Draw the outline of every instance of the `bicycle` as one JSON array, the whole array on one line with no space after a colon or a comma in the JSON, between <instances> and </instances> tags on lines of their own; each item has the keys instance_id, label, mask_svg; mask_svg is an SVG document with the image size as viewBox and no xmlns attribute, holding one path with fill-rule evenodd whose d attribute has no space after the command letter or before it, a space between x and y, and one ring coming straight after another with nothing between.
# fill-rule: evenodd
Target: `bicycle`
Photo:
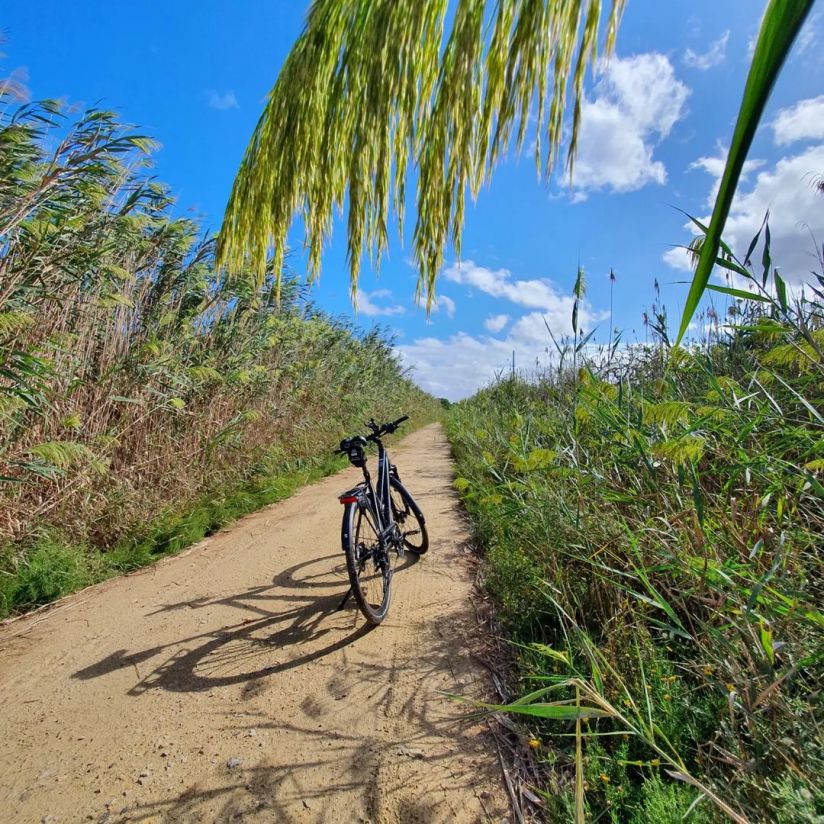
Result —
<instances>
[{"instance_id":1,"label":"bicycle","mask_svg":"<svg viewBox=\"0 0 824 824\"><path fill-rule=\"evenodd\" d=\"M344 606L350 595L354 595L360 609L368 622L374 625L380 624L388 612L393 571L390 553L395 552L400 559L406 551L419 556L427 552L429 541L423 514L412 496L401 482L397 468L390 460L381 438L394 432L409 417L405 415L391 423L379 425L372 418L366 425L371 430L368 436L359 435L343 439L334 454L346 454L351 464L363 470L364 480L338 497L344 507L341 536L351 586L339 608ZM367 469L366 447L371 442L378 447L378 475L376 488Z\"/></svg>"}]
</instances>

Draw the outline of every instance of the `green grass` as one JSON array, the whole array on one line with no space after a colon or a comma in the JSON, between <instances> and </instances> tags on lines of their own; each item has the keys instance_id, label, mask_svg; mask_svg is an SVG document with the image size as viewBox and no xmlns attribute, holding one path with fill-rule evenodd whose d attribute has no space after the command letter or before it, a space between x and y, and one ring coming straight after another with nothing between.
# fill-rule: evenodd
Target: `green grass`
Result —
<instances>
[{"instance_id":1,"label":"green grass","mask_svg":"<svg viewBox=\"0 0 824 824\"><path fill-rule=\"evenodd\" d=\"M737 301L738 322L700 345L670 353L665 339L653 346L628 350L610 364L598 357L576 372L564 368L529 381L512 377L447 410L447 429L457 463L457 486L485 556L485 582L516 653L516 676L526 697L510 707L541 741L547 819L628 822L692 821L812 822L824 816L821 689L824 685L823 565L824 499L819 458L824 437L824 358L819 357L824 335L820 303L778 306L779 299L747 307Z\"/></svg>"}]
</instances>

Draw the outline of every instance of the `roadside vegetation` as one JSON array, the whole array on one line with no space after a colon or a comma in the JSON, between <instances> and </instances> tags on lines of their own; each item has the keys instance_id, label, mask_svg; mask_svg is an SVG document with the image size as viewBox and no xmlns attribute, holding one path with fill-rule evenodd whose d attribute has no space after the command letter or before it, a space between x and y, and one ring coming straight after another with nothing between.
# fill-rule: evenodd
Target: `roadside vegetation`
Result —
<instances>
[{"instance_id":1,"label":"roadside vegetation","mask_svg":"<svg viewBox=\"0 0 824 824\"><path fill-rule=\"evenodd\" d=\"M180 217L168 190L149 176L150 142L103 111L89 111L71 124L54 103L12 106L7 85L0 107L0 612L21 611L179 548L336 465L324 457L341 433L361 418L415 410L416 423L437 416L441 406L406 381L385 335L359 332L315 309L285 264L285 241L296 212L304 216L312 281L338 207L346 212L351 288L356 292L363 251L378 259L387 245L390 211L402 225L408 182L415 182L416 216L412 247L421 294L431 306L446 247L459 254L467 193L476 195L500 158L527 141L535 118L537 172L550 180L565 133L572 170L587 66L613 51L623 0L489 3L406 0L313 3L305 30L284 64L237 176L217 246L191 218ZM704 239L677 336L679 344L708 289L721 294L727 310L699 318L700 343L673 347L663 306L652 312L652 345L593 347L573 316L574 338L557 343L558 369L529 379L513 375L460 404L443 404L460 476L455 480L487 557L486 582L516 657L523 698L502 708L528 718L533 756L544 768L543 802L547 819L668 824L682 821L821 822L824 812L821 690L824 679L821 546L824 523L824 276L800 295L772 269L766 232L757 275L752 260L759 238L741 262L719 240L747 152L776 78L814 0L768 0L715 206ZM733 276L727 288L709 285L717 265ZM579 272L575 306L585 289Z\"/></svg>"},{"instance_id":2,"label":"roadside vegetation","mask_svg":"<svg viewBox=\"0 0 824 824\"><path fill-rule=\"evenodd\" d=\"M665 308L656 304L650 323L654 344L597 348L578 337L558 345L557 370L528 379L513 374L447 411L448 430L459 468L456 482L487 560L485 582L516 656L520 701L505 708L523 716L545 778L542 792L548 819L668 824L682 821L821 822L824 811L821 689L824 684L824 588L821 549L824 539L824 276L791 297L783 280L771 269L767 231L757 275L749 258L741 263L722 245L722 263L737 279L714 291L727 310L717 305L701 317L695 343L675 350L668 339Z\"/></svg>"},{"instance_id":3,"label":"roadside vegetation","mask_svg":"<svg viewBox=\"0 0 824 824\"><path fill-rule=\"evenodd\" d=\"M328 455L341 436L370 416L394 417L408 411L418 425L439 414L439 405L404 377L388 336L379 330L365 333L314 308L295 277L286 272L278 300L272 280L218 274L213 259L213 241L192 218L181 216L168 189L150 175L152 142L104 111L91 110L72 118L55 102L20 104L7 84L0 107L0 617L53 600L73 590L180 549L244 513L291 493L297 485L341 466Z\"/></svg>"}]
</instances>

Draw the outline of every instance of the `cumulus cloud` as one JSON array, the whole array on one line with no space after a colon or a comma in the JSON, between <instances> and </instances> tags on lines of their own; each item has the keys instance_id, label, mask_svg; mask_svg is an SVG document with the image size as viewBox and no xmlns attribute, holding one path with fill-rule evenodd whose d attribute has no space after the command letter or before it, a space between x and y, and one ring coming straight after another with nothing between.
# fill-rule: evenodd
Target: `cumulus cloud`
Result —
<instances>
[{"instance_id":1,"label":"cumulus cloud","mask_svg":"<svg viewBox=\"0 0 824 824\"><path fill-rule=\"evenodd\" d=\"M802 100L790 107L781 109L772 123L775 143L781 146L804 140L819 140L824 139L824 95L818 97Z\"/></svg>"},{"instance_id":2,"label":"cumulus cloud","mask_svg":"<svg viewBox=\"0 0 824 824\"><path fill-rule=\"evenodd\" d=\"M509 315L505 314L498 314L487 317L484 323L484 327L489 331L495 333L501 332L505 326L506 326L510 319Z\"/></svg>"},{"instance_id":3,"label":"cumulus cloud","mask_svg":"<svg viewBox=\"0 0 824 824\"><path fill-rule=\"evenodd\" d=\"M698 53L690 48L686 49L683 55L683 61L686 66L704 71L721 64L726 59L726 49L731 31L727 30L715 41L710 46L706 52Z\"/></svg>"},{"instance_id":4,"label":"cumulus cloud","mask_svg":"<svg viewBox=\"0 0 824 824\"><path fill-rule=\"evenodd\" d=\"M692 271L692 262L687 250L684 246L676 246L663 253L662 258L666 264L675 269L688 272Z\"/></svg>"},{"instance_id":5,"label":"cumulus cloud","mask_svg":"<svg viewBox=\"0 0 824 824\"><path fill-rule=\"evenodd\" d=\"M398 352L405 366L410 368L417 383L432 394L454 401L469 396L501 374L510 371L514 355L516 369L520 372L533 373L544 369L557 362L555 347L545 325L548 319L540 312L530 312L515 321L505 336L483 335L475 336L460 332L445 339L426 337L398 347ZM552 331L558 337L558 329Z\"/></svg>"},{"instance_id":6,"label":"cumulus cloud","mask_svg":"<svg viewBox=\"0 0 824 824\"><path fill-rule=\"evenodd\" d=\"M595 89L594 99L585 99L582 105L581 129L574 171L574 186L578 189L605 189L617 192L635 191L650 183L664 184L668 176L664 164L654 158L654 149L671 131L676 122L683 116L689 88L677 79L672 65L666 56L656 53L646 53L627 58L614 58L602 68L602 75Z\"/></svg>"},{"instance_id":7,"label":"cumulus cloud","mask_svg":"<svg viewBox=\"0 0 824 824\"><path fill-rule=\"evenodd\" d=\"M368 316L389 316L403 313L405 311L403 306L395 304L386 304L382 305L375 302L377 300L381 300L392 297L391 292L385 289L379 289L371 292L359 290L356 296L356 311L361 314Z\"/></svg>"},{"instance_id":8,"label":"cumulus cloud","mask_svg":"<svg viewBox=\"0 0 824 824\"><path fill-rule=\"evenodd\" d=\"M502 313L487 317L483 326L492 334L475 336L460 332L444 340L432 337L421 338L397 348L405 365L412 369L416 381L428 391L438 396L456 400L472 394L502 371L511 368L513 352L517 369L528 371L545 366L554 359L554 345L547 329L547 324L557 339L572 334L571 317L574 297L560 294L554 285L546 279L514 279L507 268L494 270L466 261L446 268L442 274L447 280L532 310L513 320L510 314ZM588 330L606 316L584 302L579 312L580 326ZM509 327L503 338L497 336Z\"/></svg>"},{"instance_id":9,"label":"cumulus cloud","mask_svg":"<svg viewBox=\"0 0 824 824\"><path fill-rule=\"evenodd\" d=\"M443 277L448 281L479 290L493 297L506 300L512 303L526 308L540 310L555 334L566 334L571 332L571 317L574 300L574 296L561 294L550 280L542 278L532 279L513 279L511 271L505 268L494 270L479 265L470 260L450 264L443 272ZM588 305L584 304L579 310L579 318L582 326L588 326L596 321L600 316L594 316Z\"/></svg>"},{"instance_id":10,"label":"cumulus cloud","mask_svg":"<svg viewBox=\"0 0 824 824\"><path fill-rule=\"evenodd\" d=\"M232 89L222 93L213 90L206 91L207 105L212 108L221 111L240 108L236 97L235 93Z\"/></svg>"},{"instance_id":11,"label":"cumulus cloud","mask_svg":"<svg viewBox=\"0 0 824 824\"><path fill-rule=\"evenodd\" d=\"M688 170L702 170L708 173L713 179L713 183L708 193L705 204L708 208L712 209L714 205L727 159L728 150L722 146L718 146L719 154L715 156L708 156L700 157L689 165ZM751 159L744 162L740 176L740 183L747 182L752 172L756 171L765 165L765 161L761 159Z\"/></svg>"},{"instance_id":12,"label":"cumulus cloud","mask_svg":"<svg viewBox=\"0 0 824 824\"><path fill-rule=\"evenodd\" d=\"M782 157L769 169L761 162L760 170L748 187L740 185L733 202L724 232L724 238L738 256L743 256L751 239L758 230L766 213L770 212L771 252L773 261L787 282L799 283L809 279L809 272L816 267L812 237L817 237L819 244L824 236L824 208L821 195L811 185L812 178L824 169L824 145L810 147L798 155ZM692 166L704 169L714 177L707 203L711 206L724 162L722 158L701 158ZM683 270L691 269L686 256L682 249L673 249L664 254L664 260L670 265ZM710 217L706 215L699 219L707 223ZM692 224L687 225L694 231Z\"/></svg>"},{"instance_id":13,"label":"cumulus cloud","mask_svg":"<svg viewBox=\"0 0 824 824\"><path fill-rule=\"evenodd\" d=\"M490 337L474 337L462 332L445 339L430 337L418 339L411 344L399 346L398 351L404 365L411 368L414 380L424 389L437 397L445 397L453 401L469 396L490 380L511 362L512 350L508 342Z\"/></svg>"},{"instance_id":14,"label":"cumulus cloud","mask_svg":"<svg viewBox=\"0 0 824 824\"><path fill-rule=\"evenodd\" d=\"M436 298L431 311L438 312L442 309L446 314L448 318L453 318L456 310L456 305L453 299L445 295L441 295Z\"/></svg>"}]
</instances>

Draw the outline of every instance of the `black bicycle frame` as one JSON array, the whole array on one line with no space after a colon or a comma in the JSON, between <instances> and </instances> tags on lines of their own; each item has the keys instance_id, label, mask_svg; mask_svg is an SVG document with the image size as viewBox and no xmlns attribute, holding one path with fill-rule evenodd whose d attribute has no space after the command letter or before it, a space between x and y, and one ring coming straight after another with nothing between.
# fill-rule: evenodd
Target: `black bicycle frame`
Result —
<instances>
[{"instance_id":1,"label":"black bicycle frame","mask_svg":"<svg viewBox=\"0 0 824 824\"><path fill-rule=\"evenodd\" d=\"M377 489L373 486L371 476L365 464L362 468L365 480L366 497L373 515L377 518L377 529L381 544L393 535L395 523L392 513L390 494L390 483L391 467L388 454L380 438L374 437L374 441L378 447L378 466Z\"/></svg>"}]
</instances>

